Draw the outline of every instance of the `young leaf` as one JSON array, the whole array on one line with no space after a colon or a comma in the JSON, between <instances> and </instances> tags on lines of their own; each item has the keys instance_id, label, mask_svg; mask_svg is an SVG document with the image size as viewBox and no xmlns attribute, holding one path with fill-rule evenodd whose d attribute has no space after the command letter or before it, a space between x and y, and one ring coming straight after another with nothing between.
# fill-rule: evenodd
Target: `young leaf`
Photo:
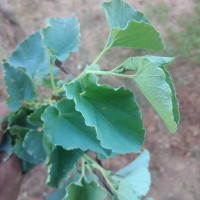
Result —
<instances>
[{"instance_id":1,"label":"young leaf","mask_svg":"<svg viewBox=\"0 0 200 200\"><path fill-rule=\"evenodd\" d=\"M28 167L30 163L32 165L42 163L45 159L46 158L46 154L44 150L43 143L43 132L39 132L34 130L31 130L25 126L14 125L10 127L9 132L13 137L14 135L17 139L13 147L13 152L20 158L27 163L24 164ZM17 119L18 121L23 120L24 122L22 123L26 124L26 123L22 116L19 115L20 118ZM21 113L23 113L22 110L21 108Z\"/></svg>"},{"instance_id":2,"label":"young leaf","mask_svg":"<svg viewBox=\"0 0 200 200\"><path fill-rule=\"evenodd\" d=\"M66 189L69 185L78 181L80 177L80 174L76 173L75 175L67 179L67 180L63 185L63 186L52 193L51 193L47 196L46 200L59 200L63 199L66 194Z\"/></svg>"},{"instance_id":3,"label":"young leaf","mask_svg":"<svg viewBox=\"0 0 200 200\"><path fill-rule=\"evenodd\" d=\"M99 186L94 182L89 183L87 182L83 179L81 182L81 184L77 184L75 183L70 185L67 189L67 193L65 197L62 200L97 200L103 200L106 198L107 194L105 190L101 187Z\"/></svg>"},{"instance_id":4,"label":"young leaf","mask_svg":"<svg viewBox=\"0 0 200 200\"><path fill-rule=\"evenodd\" d=\"M110 26L110 37L107 46L113 47L116 46L141 49L147 49L155 51L159 51L164 48L162 39L160 35L156 30L151 24L144 14L129 6L128 4L121 0L111 0L111 1L103 3L102 6L105 10L108 23Z\"/></svg>"},{"instance_id":5,"label":"young leaf","mask_svg":"<svg viewBox=\"0 0 200 200\"><path fill-rule=\"evenodd\" d=\"M20 70L12 67L7 63L5 63L3 64L5 80L6 90L8 95L7 104L10 109L15 111L16 110L22 106L22 101L27 101L34 100L36 96L35 89L31 79L30 78L27 74Z\"/></svg>"},{"instance_id":6,"label":"young leaf","mask_svg":"<svg viewBox=\"0 0 200 200\"><path fill-rule=\"evenodd\" d=\"M149 161L150 159L149 153L146 149L138 158L127 166L116 173L116 179L118 179L119 183L118 190L117 190L120 195L124 197L127 197L127 199L138 199L143 196L145 196L148 192L150 187L151 179L150 174L148 170ZM135 197L135 198L132 197L136 196Z\"/></svg>"},{"instance_id":7,"label":"young leaf","mask_svg":"<svg viewBox=\"0 0 200 200\"><path fill-rule=\"evenodd\" d=\"M32 130L27 133L26 134L23 141L23 147L27 152L30 155L35 159L36 159L38 163L41 163L45 161L46 157L46 153L43 146L43 138L44 134L43 132L39 132L34 130Z\"/></svg>"},{"instance_id":8,"label":"young leaf","mask_svg":"<svg viewBox=\"0 0 200 200\"><path fill-rule=\"evenodd\" d=\"M44 130L46 134L50 136L54 145L58 145L63 147L63 148L67 150L78 149L85 151L89 149L90 150L101 153L106 154L105 150L101 147L98 140L97 140L95 131L92 127L86 126L83 118L81 114L75 110L75 106L73 101L65 99L59 101L55 106L51 106L47 108L42 116L42 120L44 121Z\"/></svg>"},{"instance_id":9,"label":"young leaf","mask_svg":"<svg viewBox=\"0 0 200 200\"><path fill-rule=\"evenodd\" d=\"M35 126L41 126L43 125L43 121L41 120L41 116L44 112L47 107L48 106L43 105L39 107L40 108L35 109L33 113L32 113L27 117L27 121L31 124Z\"/></svg>"},{"instance_id":10,"label":"young leaf","mask_svg":"<svg viewBox=\"0 0 200 200\"><path fill-rule=\"evenodd\" d=\"M6 122L8 127L14 126L15 125L19 127L20 128L27 128L29 129L33 127L27 122L27 116L33 111L26 107L21 107L21 108L14 112L10 112L8 115L3 118L2 122Z\"/></svg>"},{"instance_id":11,"label":"young leaf","mask_svg":"<svg viewBox=\"0 0 200 200\"><path fill-rule=\"evenodd\" d=\"M31 164L33 165L41 163L41 160L33 157L32 155L28 154L28 153L24 147L23 146L23 141L21 138L20 141L19 139L13 147L13 151L21 160Z\"/></svg>"},{"instance_id":12,"label":"young leaf","mask_svg":"<svg viewBox=\"0 0 200 200\"><path fill-rule=\"evenodd\" d=\"M76 106L76 110L81 112L85 119L87 125L96 128L97 136L100 141L102 146L107 149L111 149L113 152L123 154L131 152L139 152L140 148L144 141L145 132L141 118L141 114L134 97L133 93L123 88L115 89L111 87L104 85L99 85L95 76L91 74L89 74L83 78L79 81L76 81L70 84L66 84L64 87L66 91L66 96L70 99L74 99Z\"/></svg>"},{"instance_id":13,"label":"young leaf","mask_svg":"<svg viewBox=\"0 0 200 200\"><path fill-rule=\"evenodd\" d=\"M63 180L69 176L73 169L75 165L81 156L82 155L82 151L78 150L74 150L68 151L62 148L63 147L56 146L53 152L52 153L52 157L48 166L48 173L47 184L52 187L58 188L61 184Z\"/></svg>"},{"instance_id":14,"label":"young leaf","mask_svg":"<svg viewBox=\"0 0 200 200\"><path fill-rule=\"evenodd\" d=\"M25 40L17 46L16 50L12 53L8 59L9 65L15 68L21 67L25 69L28 74L32 76L36 75L47 74L49 73L49 58L48 51L44 48L42 47L41 40L41 36L39 32L36 32L30 36Z\"/></svg>"},{"instance_id":15,"label":"young leaf","mask_svg":"<svg viewBox=\"0 0 200 200\"><path fill-rule=\"evenodd\" d=\"M63 61L67 59L70 53L75 52L77 52L79 48L80 38L80 32L79 30L80 26L77 17L74 15L68 18L49 18L47 22L47 28L46 28L41 31L43 44L45 46L49 49L51 54L56 57L59 61Z\"/></svg>"},{"instance_id":16,"label":"young leaf","mask_svg":"<svg viewBox=\"0 0 200 200\"><path fill-rule=\"evenodd\" d=\"M178 102L175 95L175 90L172 90L172 82L169 77L166 79L166 72L161 68L160 63L157 62L144 56L145 57L133 57L128 59L122 64L122 68L126 71L136 71L132 78L138 86L144 95L152 105L157 112L165 123L168 128L170 132L175 132L177 128L177 121L178 110L177 106ZM177 117L174 117L174 113L175 115Z\"/></svg>"},{"instance_id":17,"label":"young leaf","mask_svg":"<svg viewBox=\"0 0 200 200\"><path fill-rule=\"evenodd\" d=\"M8 135L6 134L3 139L3 141L1 141L0 146L0 153L2 152L6 152L7 154L5 158L4 157L3 161L7 161L8 158L9 160L9 158L12 154L12 138Z\"/></svg>"},{"instance_id":18,"label":"young leaf","mask_svg":"<svg viewBox=\"0 0 200 200\"><path fill-rule=\"evenodd\" d=\"M16 136L18 138L24 138L26 134L29 130L28 128L23 127L16 125L12 126L11 126L9 130L9 134L13 136Z\"/></svg>"}]
</instances>

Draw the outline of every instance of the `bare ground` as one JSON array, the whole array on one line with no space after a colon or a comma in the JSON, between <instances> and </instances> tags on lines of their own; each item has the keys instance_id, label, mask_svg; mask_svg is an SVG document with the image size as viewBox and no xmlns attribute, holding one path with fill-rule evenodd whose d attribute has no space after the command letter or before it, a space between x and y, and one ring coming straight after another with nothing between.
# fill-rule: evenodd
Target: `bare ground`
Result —
<instances>
[{"instance_id":1,"label":"bare ground","mask_svg":"<svg viewBox=\"0 0 200 200\"><path fill-rule=\"evenodd\" d=\"M153 197L157 200L198 200L200 195L200 125L199 121L200 117L200 76L200 66L196 66L188 67L184 60L177 60L171 69L180 102L181 120L179 128L175 135L170 135L159 118L151 108L146 101L142 99L139 92L138 99L143 108L143 115L147 132L147 142L144 148L148 148L151 153L151 164L150 168L152 173L152 187L149 195ZM81 24L82 39L81 44L80 54L71 56L66 65L72 73L76 74L97 55L105 42L108 32L104 18L103 11L98 8L100 3L92 0L77 0L69 1L59 0L55 1L51 0L36 0L32 1L10 0L0 0L0 57L5 58L13 49L16 44L27 35L37 30L43 26L45 17L62 17L69 16L72 11L77 13ZM43 200L47 189L44 184L46 175L45 166L38 166L27 176L23 186L19 200ZM170 13L171 19L169 23L176 25L176 17L185 14L191 14L193 7L193 1L184 0L178 1L157 0L147 1L135 0L135 5L138 9L145 10L145 5L149 3L155 6L163 2L167 3L171 9ZM132 55L132 51L128 50L119 50L115 49L108 53L106 58L101 63L104 68L109 68L121 62L126 57ZM117 158L105 163L106 166L115 170L128 163L134 156L128 155L126 156ZM130 88L130 83L117 79L111 79L112 85L118 85L122 83ZM5 95L3 87L3 81L1 77L0 82L0 96L1 100L5 100ZM165 29L159 25L158 21L157 26L162 33L166 35ZM133 4L131 0L128 1Z\"/></svg>"}]
</instances>

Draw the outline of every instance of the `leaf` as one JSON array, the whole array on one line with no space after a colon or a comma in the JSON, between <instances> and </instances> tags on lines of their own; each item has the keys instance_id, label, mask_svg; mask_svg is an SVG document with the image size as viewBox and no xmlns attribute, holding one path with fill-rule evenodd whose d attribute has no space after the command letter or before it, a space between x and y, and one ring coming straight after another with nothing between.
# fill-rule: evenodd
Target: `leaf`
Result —
<instances>
[{"instance_id":1,"label":"leaf","mask_svg":"<svg viewBox=\"0 0 200 200\"><path fill-rule=\"evenodd\" d=\"M149 153L146 149L137 159L116 173L116 179L119 180L119 184L118 189L119 194L131 200L135 195L135 199L139 199L136 197L141 197L146 195L148 192L150 187L151 179L150 174L148 170L148 168L150 157Z\"/></svg>"},{"instance_id":2,"label":"leaf","mask_svg":"<svg viewBox=\"0 0 200 200\"><path fill-rule=\"evenodd\" d=\"M7 153L6 157L3 158L4 163L5 162L9 159L12 154L12 138L8 135L6 134L3 139L3 140L0 144L0 154L1 152L5 152ZM1 132L0 134L2 134Z\"/></svg>"},{"instance_id":3,"label":"leaf","mask_svg":"<svg viewBox=\"0 0 200 200\"><path fill-rule=\"evenodd\" d=\"M100 146L99 142L96 138L96 134L94 129L88 126L86 126L83 118L81 114L75 110L75 106L73 101L65 99L64 99L60 101L54 106L50 106L47 108L42 116L42 120L44 121L44 130L47 135L51 137L53 145L58 145L63 147L63 148L67 150L78 149L85 151L89 149L93 151L101 153L106 154L105 150Z\"/></svg>"},{"instance_id":4,"label":"leaf","mask_svg":"<svg viewBox=\"0 0 200 200\"><path fill-rule=\"evenodd\" d=\"M72 82L71 84L65 84L64 87L66 91L66 96L70 99L74 99L76 106L76 110L81 112L84 118L87 125L95 128L97 134L97 138L101 141L101 145L106 149L110 149L114 152L123 154L131 152L139 152L144 140L145 132L141 118L141 114L134 97L133 93L123 88L115 89L106 85L100 85L97 83L97 79L93 74L89 74L79 81Z\"/></svg>"},{"instance_id":5,"label":"leaf","mask_svg":"<svg viewBox=\"0 0 200 200\"><path fill-rule=\"evenodd\" d=\"M47 196L46 200L61 200L63 197L64 199L64 197L66 193L65 188L66 188L64 184L64 187L61 188L53 192Z\"/></svg>"},{"instance_id":6,"label":"leaf","mask_svg":"<svg viewBox=\"0 0 200 200\"><path fill-rule=\"evenodd\" d=\"M173 62L174 60L174 58L170 57L164 57L156 56L146 55L148 56L143 56L145 57L152 61L152 62L156 62L157 63L161 66L167 66Z\"/></svg>"},{"instance_id":7,"label":"leaf","mask_svg":"<svg viewBox=\"0 0 200 200\"><path fill-rule=\"evenodd\" d=\"M127 24L130 20L134 20L138 22L144 21L142 22L150 23L149 21L144 14L134 8L133 8L123 1L121 0L112 0L108 2L104 2L102 5L102 8L104 8L106 13L106 17L109 25L112 27L118 27L122 29L126 28Z\"/></svg>"},{"instance_id":8,"label":"leaf","mask_svg":"<svg viewBox=\"0 0 200 200\"><path fill-rule=\"evenodd\" d=\"M140 200L136 195L132 189L131 190L131 185L127 183L128 184L120 184L120 185L117 191L117 194L114 198L114 200Z\"/></svg>"},{"instance_id":9,"label":"leaf","mask_svg":"<svg viewBox=\"0 0 200 200\"><path fill-rule=\"evenodd\" d=\"M174 59L175 58L167 57L150 56L146 56L147 58L153 62L154 62L158 63L161 68L164 72L166 76L166 81L168 84L171 90L172 94L173 113L174 117L174 121L178 124L180 120L179 105L178 99L177 99L176 95L176 91L171 77L169 72L167 71L165 67L172 63Z\"/></svg>"},{"instance_id":10,"label":"leaf","mask_svg":"<svg viewBox=\"0 0 200 200\"><path fill-rule=\"evenodd\" d=\"M142 49L147 49L155 51L161 51L164 47L162 39L160 35L156 30L151 24L144 14L133 8L128 5L128 4L121 0L111 0L111 1L103 3L102 6L105 10L107 20L110 27L110 37L108 41L107 46L112 47L119 46L131 48Z\"/></svg>"},{"instance_id":11,"label":"leaf","mask_svg":"<svg viewBox=\"0 0 200 200\"><path fill-rule=\"evenodd\" d=\"M53 150L54 152L55 147L52 143L51 137L49 135L45 134L44 133L43 144L44 148L47 155L47 157L45 163L47 165L49 165L52 158Z\"/></svg>"},{"instance_id":12,"label":"leaf","mask_svg":"<svg viewBox=\"0 0 200 200\"><path fill-rule=\"evenodd\" d=\"M177 115L178 111L176 106L178 102L175 95L175 91L176 90L172 91L172 85L169 85L168 83L172 84L172 80L171 83L170 82L170 77L166 78L166 72L164 72L159 63L155 61L155 62L150 59L149 58L144 56L145 57L133 57L128 59L121 65L124 70L127 71L136 71L136 72L132 77L132 78L138 86L139 87L141 91L151 104L160 116L165 123L168 128L170 132L175 132L177 128L177 121L176 116L174 119L174 114Z\"/></svg>"},{"instance_id":13,"label":"leaf","mask_svg":"<svg viewBox=\"0 0 200 200\"><path fill-rule=\"evenodd\" d=\"M136 159L120 170L116 173L117 175L122 176L124 177L129 175L135 170L139 167L144 166L142 167L148 168L150 160L150 156L149 151L145 150L144 150L140 156Z\"/></svg>"},{"instance_id":14,"label":"leaf","mask_svg":"<svg viewBox=\"0 0 200 200\"><path fill-rule=\"evenodd\" d=\"M71 184L78 181L80 177L80 174L76 173L75 175L67 179L67 180L63 185L62 187L53 192L47 196L46 200L59 200L63 199L66 194L66 188Z\"/></svg>"},{"instance_id":15,"label":"leaf","mask_svg":"<svg viewBox=\"0 0 200 200\"><path fill-rule=\"evenodd\" d=\"M77 52L79 48L80 38L80 32L79 30L80 26L77 17L74 15L68 18L49 18L47 22L47 28L46 28L41 31L43 44L45 46L49 49L51 54L56 57L59 61L63 61L67 59L70 53L75 52Z\"/></svg>"},{"instance_id":16,"label":"leaf","mask_svg":"<svg viewBox=\"0 0 200 200\"><path fill-rule=\"evenodd\" d=\"M52 157L50 162L48 166L48 175L47 182L48 186L58 188L66 177L67 179L74 167L77 163L82 154L82 151L78 150L74 150L68 151L62 148L63 147L56 146L52 154Z\"/></svg>"},{"instance_id":17,"label":"leaf","mask_svg":"<svg viewBox=\"0 0 200 200\"><path fill-rule=\"evenodd\" d=\"M8 96L7 100L7 104L10 109L14 111L18 109L23 105L22 102L23 101L30 101L34 99L35 99L36 95L34 86L29 76L28 76L22 71L21 70L10 67L8 63L4 63L3 65L4 71L5 81L6 89Z\"/></svg>"},{"instance_id":18,"label":"leaf","mask_svg":"<svg viewBox=\"0 0 200 200\"><path fill-rule=\"evenodd\" d=\"M9 130L9 134L13 136L17 136L17 138L24 138L26 134L29 130L28 128L16 125L12 125L14 126L11 126Z\"/></svg>"},{"instance_id":19,"label":"leaf","mask_svg":"<svg viewBox=\"0 0 200 200\"><path fill-rule=\"evenodd\" d=\"M13 152L20 158L21 158L24 163L23 163L25 170L26 168L28 169L33 167L33 165L42 163L45 159L46 158L46 154L44 150L43 143L43 133L35 130L31 130L25 127L17 126L19 125L15 125L10 128L10 134L14 136L17 136L13 148Z\"/></svg>"},{"instance_id":20,"label":"leaf","mask_svg":"<svg viewBox=\"0 0 200 200\"><path fill-rule=\"evenodd\" d=\"M160 36L159 32L156 31L154 27L144 22L142 22L130 21L126 29L113 28L112 33L114 35L110 43L111 47L123 47L141 49L146 49L154 51L160 51L164 48L161 36Z\"/></svg>"},{"instance_id":21,"label":"leaf","mask_svg":"<svg viewBox=\"0 0 200 200\"><path fill-rule=\"evenodd\" d=\"M46 157L46 153L43 146L43 138L44 134L45 133L33 130L32 130L27 133L26 134L23 141L23 147L27 152L30 155L36 160L37 160L37 163L41 163L45 161Z\"/></svg>"},{"instance_id":22,"label":"leaf","mask_svg":"<svg viewBox=\"0 0 200 200\"><path fill-rule=\"evenodd\" d=\"M41 120L41 116L44 112L47 107L46 105L43 105L38 108L34 110L34 112L29 115L27 119L29 123L35 126L41 126L43 125L43 121Z\"/></svg>"},{"instance_id":23,"label":"leaf","mask_svg":"<svg viewBox=\"0 0 200 200\"><path fill-rule=\"evenodd\" d=\"M176 124L179 124L180 118L179 107L179 103L176 95L176 91L171 77L169 73L165 68L166 67L162 66L161 67L164 72L166 77L166 81L168 84L171 90L172 94L172 103L173 109L172 109L174 117L174 122L175 120Z\"/></svg>"},{"instance_id":24,"label":"leaf","mask_svg":"<svg viewBox=\"0 0 200 200\"><path fill-rule=\"evenodd\" d=\"M27 173L28 172L34 168L35 164L32 164L23 160L22 161L22 170L23 174Z\"/></svg>"},{"instance_id":25,"label":"leaf","mask_svg":"<svg viewBox=\"0 0 200 200\"><path fill-rule=\"evenodd\" d=\"M25 69L28 74L32 76L36 75L47 74L49 73L49 57L48 52L44 47L43 48L41 43L42 39L41 36L39 32L36 32L28 37L28 38L18 45L15 51L12 53L8 59L9 64L13 67L16 68L21 67Z\"/></svg>"},{"instance_id":26,"label":"leaf","mask_svg":"<svg viewBox=\"0 0 200 200\"><path fill-rule=\"evenodd\" d=\"M19 158L28 163L34 165L32 164L37 164L41 163L40 160L35 159L34 157L29 154L28 153L24 148L23 145L23 140L18 140L20 141L17 141L15 145L13 147L13 151Z\"/></svg>"},{"instance_id":27,"label":"leaf","mask_svg":"<svg viewBox=\"0 0 200 200\"><path fill-rule=\"evenodd\" d=\"M144 196L147 194L150 188L151 180L150 174L147 168L142 167L137 169L136 169L134 173L130 175L120 182L118 191L119 190L121 194L123 190L124 194L125 194L129 191L124 191L126 187L133 195L134 196L139 197Z\"/></svg>"},{"instance_id":28,"label":"leaf","mask_svg":"<svg viewBox=\"0 0 200 200\"><path fill-rule=\"evenodd\" d=\"M6 116L4 117L2 121L8 124L7 125L7 126L11 126L16 125L22 127L32 128L32 127L27 121L27 116L33 111L26 107L22 107L20 108L16 111L15 112L11 112Z\"/></svg>"},{"instance_id":29,"label":"leaf","mask_svg":"<svg viewBox=\"0 0 200 200\"><path fill-rule=\"evenodd\" d=\"M99 186L94 182L89 183L87 182L83 179L81 182L81 184L76 184L74 183L70 185L67 189L67 193L65 197L62 200L97 200L103 200L105 199L107 194L103 188Z\"/></svg>"}]
</instances>

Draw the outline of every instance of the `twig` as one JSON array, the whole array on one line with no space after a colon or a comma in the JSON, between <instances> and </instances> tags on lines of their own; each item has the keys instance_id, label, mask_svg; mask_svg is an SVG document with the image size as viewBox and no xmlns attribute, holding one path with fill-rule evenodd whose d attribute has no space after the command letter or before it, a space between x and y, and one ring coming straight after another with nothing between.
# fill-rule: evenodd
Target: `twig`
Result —
<instances>
[{"instance_id":1,"label":"twig","mask_svg":"<svg viewBox=\"0 0 200 200\"><path fill-rule=\"evenodd\" d=\"M99 159L97 154L96 153L95 158L96 162L102 167L103 167L102 161Z\"/></svg>"},{"instance_id":2,"label":"twig","mask_svg":"<svg viewBox=\"0 0 200 200\"><path fill-rule=\"evenodd\" d=\"M66 74L69 74L65 68L63 68L62 63L62 62L56 59L55 64L56 68L57 67Z\"/></svg>"},{"instance_id":3,"label":"twig","mask_svg":"<svg viewBox=\"0 0 200 200\"><path fill-rule=\"evenodd\" d=\"M98 177L100 181L108 192L113 196L114 194L111 190L107 183L106 182L106 181L103 176L99 175L95 170L93 171L96 176L98 176Z\"/></svg>"}]
</instances>

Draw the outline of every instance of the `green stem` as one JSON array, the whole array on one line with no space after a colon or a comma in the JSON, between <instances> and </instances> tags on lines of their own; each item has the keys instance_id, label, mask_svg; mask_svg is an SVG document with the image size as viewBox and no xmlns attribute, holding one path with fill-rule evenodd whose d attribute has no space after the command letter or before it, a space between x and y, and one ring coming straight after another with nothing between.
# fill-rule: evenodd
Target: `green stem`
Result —
<instances>
[{"instance_id":1,"label":"green stem","mask_svg":"<svg viewBox=\"0 0 200 200\"><path fill-rule=\"evenodd\" d=\"M122 63L115 68L110 71L114 72L120 68L125 64L123 63Z\"/></svg>"},{"instance_id":2,"label":"green stem","mask_svg":"<svg viewBox=\"0 0 200 200\"><path fill-rule=\"evenodd\" d=\"M80 180L85 176L85 162L86 162L84 157L83 156L82 161L81 165L82 163L82 168Z\"/></svg>"},{"instance_id":3,"label":"green stem","mask_svg":"<svg viewBox=\"0 0 200 200\"><path fill-rule=\"evenodd\" d=\"M72 82L79 79L89 73L91 73L99 75L115 76L126 78L133 78L133 75L121 74L115 73L112 71L101 71L91 70L87 69L89 70L84 71L78 76L69 83L73 83ZM62 88L60 88L56 90L55 93L57 94L64 91L64 89Z\"/></svg>"},{"instance_id":4,"label":"green stem","mask_svg":"<svg viewBox=\"0 0 200 200\"><path fill-rule=\"evenodd\" d=\"M94 181L96 177L95 177L92 167L88 164L86 165L85 165L88 171L91 175L92 177L93 175Z\"/></svg>"},{"instance_id":5,"label":"green stem","mask_svg":"<svg viewBox=\"0 0 200 200\"><path fill-rule=\"evenodd\" d=\"M112 183L109 179L109 177L111 173L111 172L106 170L102 167L94 160L86 154L84 154L84 157L86 161L90 161L87 163L92 165L91 166L95 168L99 171L100 171L102 175L108 184L111 189L114 193L118 193L117 192Z\"/></svg>"},{"instance_id":6,"label":"green stem","mask_svg":"<svg viewBox=\"0 0 200 200\"><path fill-rule=\"evenodd\" d=\"M92 62L91 66L95 65L100 59L110 48L110 46L106 47L106 45L104 48L99 54L93 62Z\"/></svg>"},{"instance_id":7,"label":"green stem","mask_svg":"<svg viewBox=\"0 0 200 200\"><path fill-rule=\"evenodd\" d=\"M28 106L36 106L37 104L37 102L31 101L29 101L23 100L19 102L22 104Z\"/></svg>"},{"instance_id":8,"label":"green stem","mask_svg":"<svg viewBox=\"0 0 200 200\"><path fill-rule=\"evenodd\" d=\"M97 63L100 59L110 48L110 46L105 46L104 49L103 49L92 63L90 66L91 66L91 67ZM75 78L70 82L69 83L75 82L74 81L79 79L86 75L90 70L86 70L88 71L84 71L82 72ZM58 88L60 89L55 90L57 89L52 90L54 91L54 94L57 94L64 91L64 90L63 88ZM51 77L52 86L54 89L54 84L55 86L53 79L53 75L51 74L50 73ZM91 72L94 73L94 71Z\"/></svg>"},{"instance_id":9,"label":"green stem","mask_svg":"<svg viewBox=\"0 0 200 200\"><path fill-rule=\"evenodd\" d=\"M115 76L127 78L131 78L134 76L132 75L120 74L112 72L113 71L98 71L92 70L88 70L84 73L93 73L99 75L104 75Z\"/></svg>"}]
</instances>

